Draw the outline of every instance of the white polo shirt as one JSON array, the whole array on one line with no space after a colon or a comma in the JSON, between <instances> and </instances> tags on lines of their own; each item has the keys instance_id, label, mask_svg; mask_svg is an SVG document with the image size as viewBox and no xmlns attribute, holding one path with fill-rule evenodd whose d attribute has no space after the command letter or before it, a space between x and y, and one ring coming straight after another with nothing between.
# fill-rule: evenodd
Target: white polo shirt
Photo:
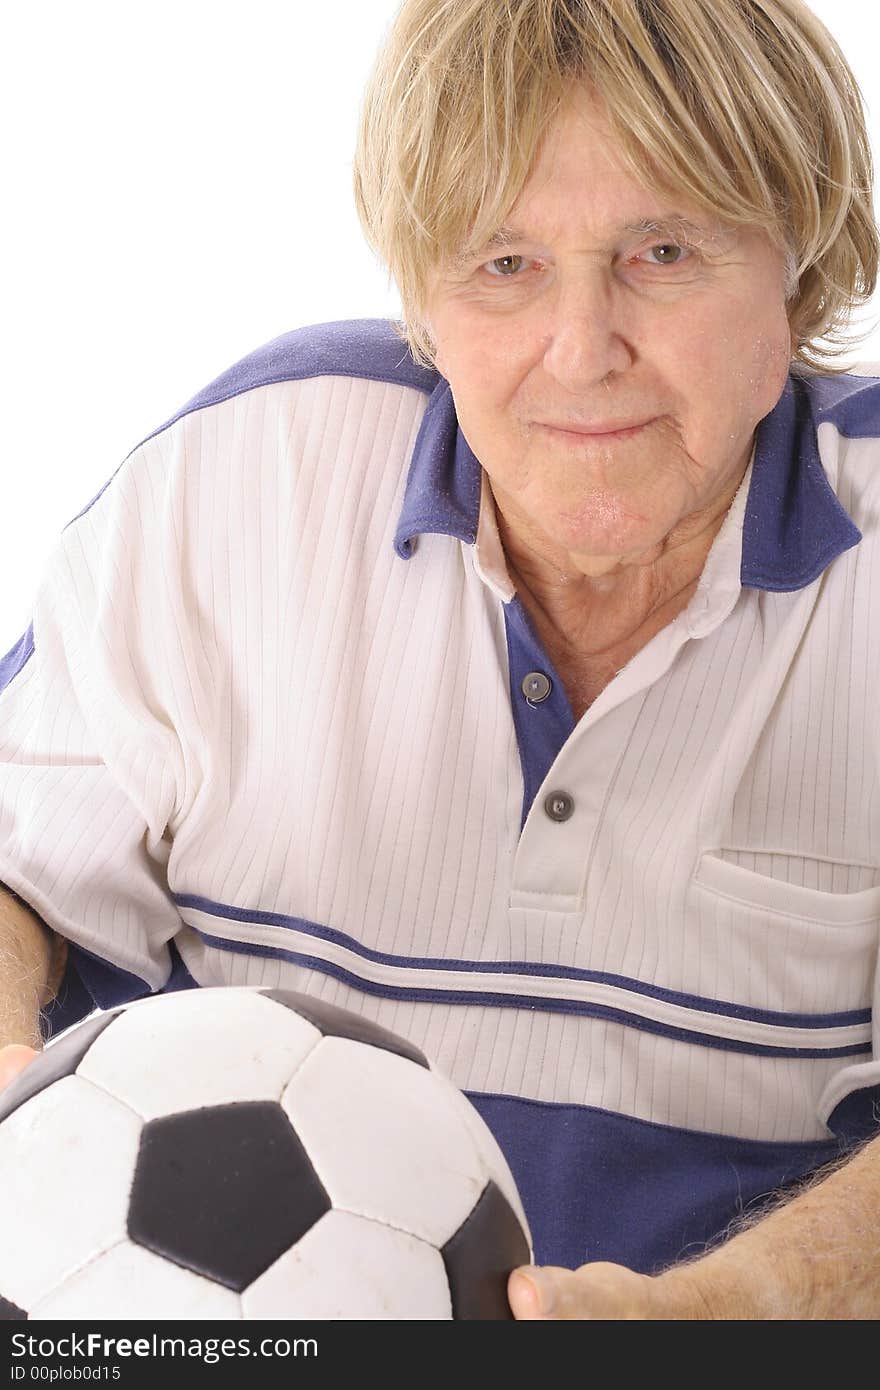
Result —
<instances>
[{"instance_id":1,"label":"white polo shirt","mask_svg":"<svg viewBox=\"0 0 880 1390\"><path fill-rule=\"evenodd\" d=\"M791 378L778 405L759 427L752 463L714 544L692 602L618 673L579 722L511 584L479 464L458 428L448 383L414 364L389 323L368 320L295 331L240 362L134 451L91 505L64 532L36 602L32 630L0 667L0 878L71 942L71 966L49 1023L60 1029L93 1007L188 983L283 985L358 1011L415 1042L469 1095L497 1135L520 1186L540 1261L572 1266L601 1257L649 1270L701 1248L743 1208L826 1161L872 1127L880 1077L870 1026L880 927L880 787L878 783L880 382L859 376Z\"/></svg>"}]
</instances>

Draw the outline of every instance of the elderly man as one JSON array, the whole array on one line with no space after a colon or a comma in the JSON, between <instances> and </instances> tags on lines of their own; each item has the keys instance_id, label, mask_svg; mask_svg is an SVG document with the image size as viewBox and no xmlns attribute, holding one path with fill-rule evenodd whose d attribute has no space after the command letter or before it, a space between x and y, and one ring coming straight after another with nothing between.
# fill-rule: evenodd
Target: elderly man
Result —
<instances>
[{"instance_id":1,"label":"elderly man","mask_svg":"<svg viewBox=\"0 0 880 1390\"><path fill-rule=\"evenodd\" d=\"M355 172L360 215L402 290L407 344L384 322L301 329L242 361L139 447L64 535L37 600L32 632L4 662L0 717L0 876L5 884L5 1072L11 1075L45 1031L135 995L193 984L285 984L359 1011L417 1042L469 1094L506 1151L532 1224L537 1266L511 1275L510 1302L517 1318L861 1318L880 1314L878 1083L870 1015L880 925L880 792L876 706L880 384L830 368L827 338L874 288L878 250L860 96L834 41L796 0L405 0L367 93Z\"/></svg>"}]
</instances>

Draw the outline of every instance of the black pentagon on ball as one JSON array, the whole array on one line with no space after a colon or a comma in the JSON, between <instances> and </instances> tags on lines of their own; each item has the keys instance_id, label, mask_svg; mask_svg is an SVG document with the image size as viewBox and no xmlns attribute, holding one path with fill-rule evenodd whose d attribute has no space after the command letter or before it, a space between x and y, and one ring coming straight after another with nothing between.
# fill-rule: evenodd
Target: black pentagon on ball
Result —
<instances>
[{"instance_id":1,"label":"black pentagon on ball","mask_svg":"<svg viewBox=\"0 0 880 1390\"><path fill-rule=\"evenodd\" d=\"M491 1179L467 1219L441 1250L451 1294L453 1320L513 1320L507 1294L508 1276L515 1267L530 1263L529 1245L519 1221L499 1187Z\"/></svg>"},{"instance_id":2,"label":"black pentagon on ball","mask_svg":"<svg viewBox=\"0 0 880 1390\"><path fill-rule=\"evenodd\" d=\"M160 1255L240 1293L315 1224L331 1207L330 1201L284 1111L274 1102L237 1102L177 1113L147 1122L143 1128L129 1204L128 1237Z\"/></svg>"},{"instance_id":3,"label":"black pentagon on ball","mask_svg":"<svg viewBox=\"0 0 880 1390\"><path fill-rule=\"evenodd\" d=\"M0 1294L0 1321L21 1320L27 1320L28 1315L26 1311L22 1309L10 1301L5 1299Z\"/></svg>"},{"instance_id":4,"label":"black pentagon on ball","mask_svg":"<svg viewBox=\"0 0 880 1390\"><path fill-rule=\"evenodd\" d=\"M55 1082L75 1073L83 1057L97 1037L112 1023L121 1010L117 1009L88 1019L74 1028L31 1062L0 1094L0 1123L20 1106Z\"/></svg>"},{"instance_id":5,"label":"black pentagon on ball","mask_svg":"<svg viewBox=\"0 0 880 1390\"><path fill-rule=\"evenodd\" d=\"M408 1059L429 1070L428 1060L420 1050L404 1038L352 1012L301 993L277 989L260 990L260 992L289 1008L306 1019L325 1036L334 1036L374 1046Z\"/></svg>"}]
</instances>

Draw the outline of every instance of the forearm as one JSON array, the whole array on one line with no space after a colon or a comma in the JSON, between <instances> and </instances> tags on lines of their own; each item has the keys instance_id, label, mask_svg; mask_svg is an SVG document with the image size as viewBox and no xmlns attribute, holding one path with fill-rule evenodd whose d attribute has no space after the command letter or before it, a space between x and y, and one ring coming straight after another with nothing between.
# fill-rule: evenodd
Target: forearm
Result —
<instances>
[{"instance_id":1,"label":"forearm","mask_svg":"<svg viewBox=\"0 0 880 1390\"><path fill-rule=\"evenodd\" d=\"M661 1276L659 1283L695 1310L677 1316L719 1319L855 1320L880 1318L880 1141L877 1137L838 1168L727 1241L710 1254Z\"/></svg>"},{"instance_id":2,"label":"forearm","mask_svg":"<svg viewBox=\"0 0 880 1390\"><path fill-rule=\"evenodd\" d=\"M39 1025L40 1010L51 996L58 972L60 952L55 945L57 940L35 914L0 887L0 1046L16 1043L38 1048L41 1044Z\"/></svg>"}]
</instances>

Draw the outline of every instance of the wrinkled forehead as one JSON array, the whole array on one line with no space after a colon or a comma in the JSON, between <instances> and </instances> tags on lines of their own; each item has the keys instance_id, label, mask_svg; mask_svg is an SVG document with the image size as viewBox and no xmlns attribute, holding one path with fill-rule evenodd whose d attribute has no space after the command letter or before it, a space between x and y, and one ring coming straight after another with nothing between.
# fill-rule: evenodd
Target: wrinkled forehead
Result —
<instances>
[{"instance_id":1,"label":"wrinkled forehead","mask_svg":"<svg viewBox=\"0 0 880 1390\"><path fill-rule=\"evenodd\" d=\"M664 167L657 155L642 143L626 118L611 111L592 87L582 81L570 82L536 141L530 164L503 207L496 200L490 226L484 210L492 206L497 174L490 166L480 170L482 191L479 208L467 218L458 251L466 253L477 245L508 245L526 230L530 215L543 210L563 184L565 198L575 198L585 211L596 208L611 231L615 225L614 202L620 203L617 232L636 234L658 231L692 242L727 234L739 224L702 189L678 175L671 158ZM599 207L610 188L612 207ZM670 134L674 117L669 113Z\"/></svg>"},{"instance_id":2,"label":"wrinkled forehead","mask_svg":"<svg viewBox=\"0 0 880 1390\"><path fill-rule=\"evenodd\" d=\"M498 205L493 218L477 215L466 225L458 246L451 250L450 262L458 264L478 253L501 253L514 245L555 239L557 235L583 234L588 239L610 244L657 235L675 242L719 250L732 243L740 226L705 199L698 199L668 172L661 176L653 159L621 136L600 102L587 88L575 88L559 106L537 146L530 168L504 208ZM485 188L486 202L492 190Z\"/></svg>"}]
</instances>

